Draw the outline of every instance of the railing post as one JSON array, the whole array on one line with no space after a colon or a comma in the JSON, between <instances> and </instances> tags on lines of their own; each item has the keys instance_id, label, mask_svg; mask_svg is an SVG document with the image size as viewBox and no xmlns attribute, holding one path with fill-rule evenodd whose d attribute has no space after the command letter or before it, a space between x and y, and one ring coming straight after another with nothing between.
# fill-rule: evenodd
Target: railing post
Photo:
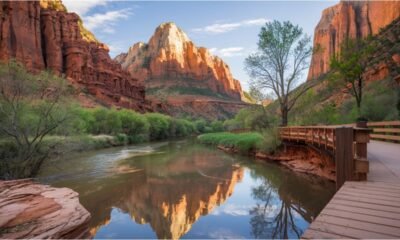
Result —
<instances>
[{"instance_id":1,"label":"railing post","mask_svg":"<svg viewBox=\"0 0 400 240\"><path fill-rule=\"evenodd\" d=\"M354 159L355 163L355 176L356 180L367 180L367 174L369 171L369 163L367 159L367 145L369 141L370 137L369 136L370 131L372 131L367 128L367 123L366 121L364 122L358 122L354 131L355 153Z\"/></svg>"},{"instance_id":2,"label":"railing post","mask_svg":"<svg viewBox=\"0 0 400 240\"><path fill-rule=\"evenodd\" d=\"M354 168L353 140L353 127L341 127L335 129L336 138L334 143L336 148L335 153L336 177L336 188L339 189L343 185L345 181L353 180Z\"/></svg>"}]
</instances>

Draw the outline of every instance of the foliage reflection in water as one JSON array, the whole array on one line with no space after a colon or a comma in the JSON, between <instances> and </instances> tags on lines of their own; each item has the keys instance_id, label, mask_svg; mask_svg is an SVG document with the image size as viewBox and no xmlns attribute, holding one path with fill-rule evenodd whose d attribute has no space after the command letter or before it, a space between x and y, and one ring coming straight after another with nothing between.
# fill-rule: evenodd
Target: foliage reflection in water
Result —
<instances>
[{"instance_id":1,"label":"foliage reflection in water","mask_svg":"<svg viewBox=\"0 0 400 240\"><path fill-rule=\"evenodd\" d=\"M80 201L92 215L91 232L95 238L270 238L299 238L310 222L318 214L333 195L334 184L317 178L297 174L273 164L256 162L246 157L232 156L211 148L199 145L189 140L110 149L71 156L55 163L48 162L42 172L39 179L54 186L72 188L80 194Z\"/></svg>"}]
</instances>

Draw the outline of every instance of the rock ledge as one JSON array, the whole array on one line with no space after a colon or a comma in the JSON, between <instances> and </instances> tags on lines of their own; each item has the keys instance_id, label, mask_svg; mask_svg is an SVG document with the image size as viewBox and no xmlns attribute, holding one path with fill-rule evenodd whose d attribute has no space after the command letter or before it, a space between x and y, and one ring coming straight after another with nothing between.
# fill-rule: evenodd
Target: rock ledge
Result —
<instances>
[{"instance_id":1,"label":"rock ledge","mask_svg":"<svg viewBox=\"0 0 400 240\"><path fill-rule=\"evenodd\" d=\"M86 238L90 237L88 230L88 226L90 218L90 213L79 203L78 194L72 190L67 188L56 188L46 185L36 183L29 179L6 181L0 181L0 238L4 239L27 238Z\"/></svg>"}]
</instances>

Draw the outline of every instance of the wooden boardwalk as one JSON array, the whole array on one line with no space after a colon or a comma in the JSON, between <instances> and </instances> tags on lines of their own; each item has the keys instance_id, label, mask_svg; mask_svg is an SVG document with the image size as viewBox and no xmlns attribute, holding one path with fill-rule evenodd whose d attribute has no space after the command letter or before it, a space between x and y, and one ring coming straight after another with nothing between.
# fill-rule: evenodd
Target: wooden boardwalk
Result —
<instances>
[{"instance_id":1,"label":"wooden boardwalk","mask_svg":"<svg viewBox=\"0 0 400 240\"><path fill-rule=\"evenodd\" d=\"M400 144L371 141L368 145L368 159L370 162L370 167L368 177L368 181L360 182L347 181L344 184L301 237L305 239L342 238L393 239L400 239Z\"/></svg>"}]
</instances>

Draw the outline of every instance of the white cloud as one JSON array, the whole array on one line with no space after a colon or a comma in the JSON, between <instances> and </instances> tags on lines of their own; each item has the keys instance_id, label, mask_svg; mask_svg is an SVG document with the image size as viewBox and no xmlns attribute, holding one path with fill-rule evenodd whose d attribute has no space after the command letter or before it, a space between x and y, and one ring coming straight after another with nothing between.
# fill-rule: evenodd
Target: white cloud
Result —
<instances>
[{"instance_id":1,"label":"white cloud","mask_svg":"<svg viewBox=\"0 0 400 240\"><path fill-rule=\"evenodd\" d=\"M214 48L210 48L209 50L213 55L217 55L221 57L226 57L241 56L244 54L243 50L245 49L242 47L230 47L228 48L220 48L222 49Z\"/></svg>"},{"instance_id":2,"label":"white cloud","mask_svg":"<svg viewBox=\"0 0 400 240\"><path fill-rule=\"evenodd\" d=\"M114 29L113 27L117 21L128 18L128 16L132 13L130 8L118 10L108 11L104 13L95 13L91 15L88 14L90 10L98 6L106 6L108 0L63 0L63 2L67 8L69 12L75 12L80 15L83 20L85 27L92 31L96 30L100 30L101 32L109 34L114 33Z\"/></svg>"},{"instance_id":3,"label":"white cloud","mask_svg":"<svg viewBox=\"0 0 400 240\"><path fill-rule=\"evenodd\" d=\"M107 0L63 0L63 3L67 8L69 12L74 12L81 16L85 15L87 13L93 8L100 5L104 6L107 2Z\"/></svg>"},{"instance_id":4,"label":"white cloud","mask_svg":"<svg viewBox=\"0 0 400 240\"><path fill-rule=\"evenodd\" d=\"M197 32L214 33L212 34L224 33L235 30L236 29L241 27L252 26L259 26L264 24L270 20L263 18L260 18L256 19L251 19L240 21L241 22L225 23L224 24L218 23L199 28L196 28L191 31Z\"/></svg>"},{"instance_id":5,"label":"white cloud","mask_svg":"<svg viewBox=\"0 0 400 240\"><path fill-rule=\"evenodd\" d=\"M93 15L84 17L84 21L85 25L89 30L93 31L97 29L99 29L104 32L107 33L114 33L114 31L113 27L117 21L124 19L127 19L130 14L131 16L131 9L127 8L129 9L124 9L112 11L110 11L103 13L97 13Z\"/></svg>"}]
</instances>

